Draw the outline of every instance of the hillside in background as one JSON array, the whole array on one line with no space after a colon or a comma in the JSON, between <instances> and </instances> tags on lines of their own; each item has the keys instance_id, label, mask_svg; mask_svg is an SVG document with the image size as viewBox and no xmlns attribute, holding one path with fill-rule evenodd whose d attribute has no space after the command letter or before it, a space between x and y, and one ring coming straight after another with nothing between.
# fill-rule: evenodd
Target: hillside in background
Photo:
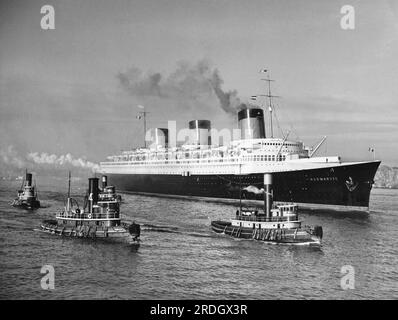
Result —
<instances>
[{"instance_id":1,"label":"hillside in background","mask_svg":"<svg viewBox=\"0 0 398 320\"><path fill-rule=\"evenodd\" d=\"M381 165L378 170L375 176L375 182L374 187L379 188L398 188L398 167L390 167L385 165Z\"/></svg>"}]
</instances>

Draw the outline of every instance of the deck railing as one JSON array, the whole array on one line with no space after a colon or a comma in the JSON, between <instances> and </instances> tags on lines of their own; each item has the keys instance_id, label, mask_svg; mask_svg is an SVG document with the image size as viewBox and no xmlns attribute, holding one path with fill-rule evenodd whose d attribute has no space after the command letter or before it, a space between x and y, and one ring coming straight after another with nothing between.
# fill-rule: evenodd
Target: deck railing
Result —
<instances>
[{"instance_id":1,"label":"deck railing","mask_svg":"<svg viewBox=\"0 0 398 320\"><path fill-rule=\"evenodd\" d=\"M280 217L268 217L259 215L255 216L248 216L240 215L236 215L236 220L246 221L250 221L269 222L282 222L297 221L298 219L297 214L296 216Z\"/></svg>"},{"instance_id":2,"label":"deck railing","mask_svg":"<svg viewBox=\"0 0 398 320\"><path fill-rule=\"evenodd\" d=\"M65 212L61 212L56 214L57 219L58 218L62 218L81 219L119 219L120 217L120 213L89 213L85 212L83 213Z\"/></svg>"}]
</instances>

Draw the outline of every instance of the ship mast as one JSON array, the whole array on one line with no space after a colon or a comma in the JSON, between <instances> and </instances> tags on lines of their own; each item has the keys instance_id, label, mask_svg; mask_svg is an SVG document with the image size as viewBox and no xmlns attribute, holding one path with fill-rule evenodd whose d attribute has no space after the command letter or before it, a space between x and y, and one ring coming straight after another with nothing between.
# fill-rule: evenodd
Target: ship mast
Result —
<instances>
[{"instance_id":1,"label":"ship mast","mask_svg":"<svg viewBox=\"0 0 398 320\"><path fill-rule=\"evenodd\" d=\"M242 186L241 177L242 179L241 170L241 162L239 165L239 212L241 215L242 209Z\"/></svg>"},{"instance_id":2,"label":"ship mast","mask_svg":"<svg viewBox=\"0 0 398 320\"><path fill-rule=\"evenodd\" d=\"M67 205L67 210L65 211L69 212L70 210L70 205L71 205L70 201L70 197L71 181L71 173L69 170L68 175L68 190Z\"/></svg>"},{"instance_id":3,"label":"ship mast","mask_svg":"<svg viewBox=\"0 0 398 320\"><path fill-rule=\"evenodd\" d=\"M273 132L273 124L272 120L273 108L272 98L275 98L280 96L272 95L271 92L271 81L276 81L272 79L270 79L269 71L264 69L264 70L259 71L262 73L267 73L267 78L260 79L267 82L268 82L267 89L267 94L263 95L257 95L260 96L267 97L268 99L268 105L270 124L270 137L272 138L274 137Z\"/></svg>"},{"instance_id":4,"label":"ship mast","mask_svg":"<svg viewBox=\"0 0 398 320\"><path fill-rule=\"evenodd\" d=\"M271 81L276 81L271 79L270 78L269 72L267 72L267 78L265 79L260 79L267 82L268 82L268 94L265 95L265 97L268 97L268 106L270 122L270 137L273 138L273 128L272 117L273 109L272 98L277 96L272 95L271 92Z\"/></svg>"}]
</instances>

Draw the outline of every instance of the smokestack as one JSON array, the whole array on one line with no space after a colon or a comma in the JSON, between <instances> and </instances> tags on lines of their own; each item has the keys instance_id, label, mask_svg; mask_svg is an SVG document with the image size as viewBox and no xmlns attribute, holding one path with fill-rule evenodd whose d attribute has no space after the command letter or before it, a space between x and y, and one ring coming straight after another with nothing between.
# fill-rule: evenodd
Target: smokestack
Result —
<instances>
[{"instance_id":1,"label":"smokestack","mask_svg":"<svg viewBox=\"0 0 398 320\"><path fill-rule=\"evenodd\" d=\"M273 202L272 185L272 174L268 173L265 173L264 176L264 207L265 213L267 218L271 218L271 211Z\"/></svg>"},{"instance_id":2,"label":"smokestack","mask_svg":"<svg viewBox=\"0 0 398 320\"><path fill-rule=\"evenodd\" d=\"M104 191L107 186L107 177L108 176L104 175L102 177L102 190Z\"/></svg>"},{"instance_id":3,"label":"smokestack","mask_svg":"<svg viewBox=\"0 0 398 320\"><path fill-rule=\"evenodd\" d=\"M152 141L152 146L156 149L159 147L167 148L168 146L168 135L169 137L168 129L166 128L154 128L151 133L151 137L153 137L151 143ZM153 131L153 135L152 133Z\"/></svg>"},{"instance_id":4,"label":"smokestack","mask_svg":"<svg viewBox=\"0 0 398 320\"><path fill-rule=\"evenodd\" d=\"M211 145L211 136L210 132L211 126L211 122L208 120L193 120L189 122L190 138L189 144L190 143L191 144L198 145L207 146Z\"/></svg>"},{"instance_id":5,"label":"smokestack","mask_svg":"<svg viewBox=\"0 0 398 320\"><path fill-rule=\"evenodd\" d=\"M98 200L98 196L99 192L98 185L99 179L97 178L89 178L89 192L88 190L89 196L89 212L92 213L93 211L93 205L97 204Z\"/></svg>"},{"instance_id":6,"label":"smokestack","mask_svg":"<svg viewBox=\"0 0 398 320\"><path fill-rule=\"evenodd\" d=\"M32 186L32 175L31 173L27 173L26 171L26 178L25 176L26 186Z\"/></svg>"},{"instance_id":7,"label":"smokestack","mask_svg":"<svg viewBox=\"0 0 398 320\"><path fill-rule=\"evenodd\" d=\"M251 109L243 109L238 112L238 118L239 128L241 132L241 139L258 139L265 138L264 114L262 109L256 108Z\"/></svg>"}]
</instances>

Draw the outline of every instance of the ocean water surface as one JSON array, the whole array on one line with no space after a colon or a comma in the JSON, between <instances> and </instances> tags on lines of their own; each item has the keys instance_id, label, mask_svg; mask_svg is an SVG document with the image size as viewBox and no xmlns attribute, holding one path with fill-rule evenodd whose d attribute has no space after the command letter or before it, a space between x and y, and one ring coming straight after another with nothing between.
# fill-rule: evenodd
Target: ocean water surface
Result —
<instances>
[{"instance_id":1,"label":"ocean water surface","mask_svg":"<svg viewBox=\"0 0 398 320\"><path fill-rule=\"evenodd\" d=\"M271 245L250 240L238 240L214 233L210 229L211 220L219 219L230 220L236 209L236 202L204 201L129 194L123 194L122 212L126 221L140 223L142 227L141 242L139 247L80 239L70 239L34 231L43 219L52 218L63 206L67 185L65 179L47 178L40 181L40 199L44 207L34 211L27 211L9 206L21 182L0 181L0 299L393 299L398 297L398 190L372 189L370 213L346 213L329 211L307 210L300 215L305 224L323 226L324 234L322 248ZM53 265L55 272L55 290L42 290L40 283L43 276L40 272L43 265ZM341 270L344 265L353 266L355 273L354 289L342 290L341 280L344 275ZM72 183L72 194L79 196L85 193L86 181L79 180Z\"/></svg>"}]
</instances>

